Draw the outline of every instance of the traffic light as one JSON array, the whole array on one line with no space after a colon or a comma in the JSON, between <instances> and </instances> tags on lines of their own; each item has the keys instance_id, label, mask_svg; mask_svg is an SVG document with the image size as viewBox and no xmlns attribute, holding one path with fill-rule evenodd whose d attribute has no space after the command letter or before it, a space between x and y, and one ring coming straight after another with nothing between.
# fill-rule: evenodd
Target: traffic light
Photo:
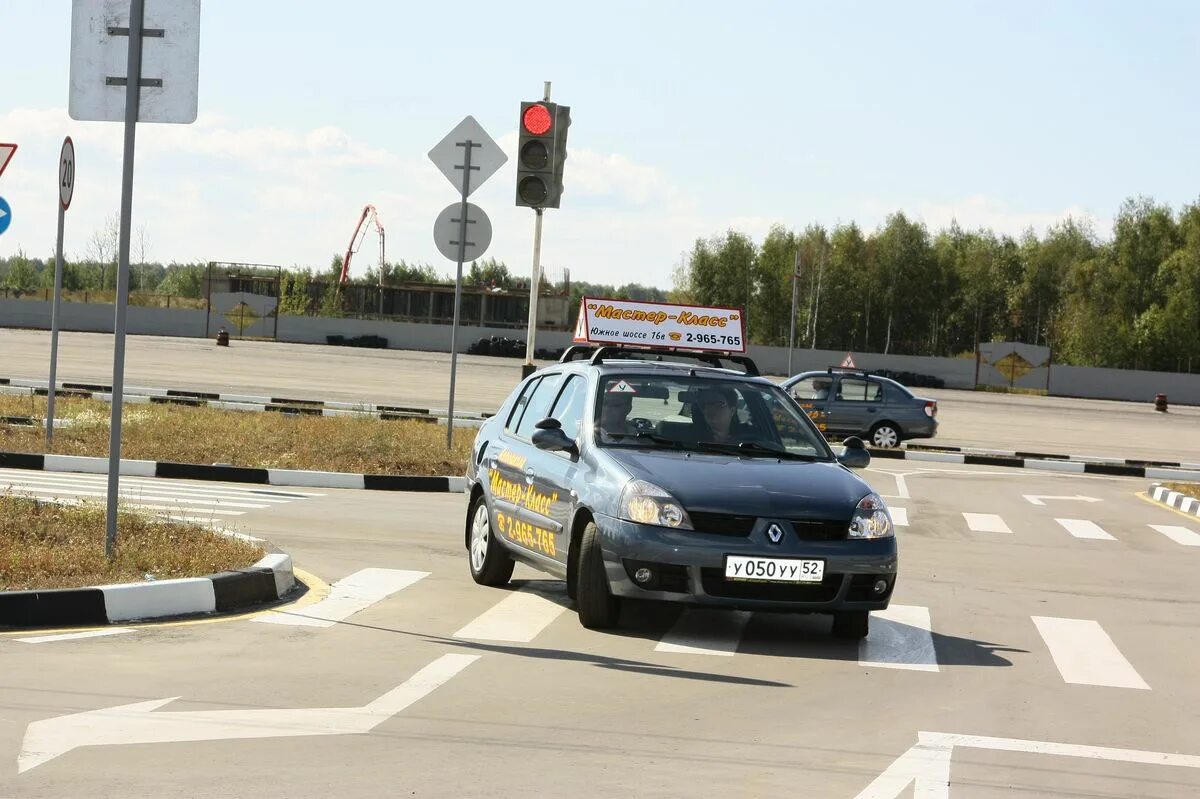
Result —
<instances>
[{"instance_id":1,"label":"traffic light","mask_svg":"<svg viewBox=\"0 0 1200 799\"><path fill-rule=\"evenodd\" d=\"M566 144L570 118L570 108L544 101L522 102L519 129L516 202L517 207L558 208L563 189L562 178L566 155Z\"/></svg>"}]
</instances>

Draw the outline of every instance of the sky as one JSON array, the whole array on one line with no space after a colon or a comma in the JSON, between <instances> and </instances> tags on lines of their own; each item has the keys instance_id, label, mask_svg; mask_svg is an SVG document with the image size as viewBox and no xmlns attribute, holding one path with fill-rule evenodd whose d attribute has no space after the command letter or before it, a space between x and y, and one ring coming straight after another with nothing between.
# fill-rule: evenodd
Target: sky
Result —
<instances>
[{"instance_id":1,"label":"sky","mask_svg":"<svg viewBox=\"0 0 1200 799\"><path fill-rule=\"evenodd\" d=\"M495 234L488 252L519 274L530 273L534 212L515 206L515 152L520 101L540 99L544 80L552 81L552 99L572 107L562 207L545 213L542 262L548 278L610 283L640 282L664 287L695 240L736 228L760 241L773 223L793 229L853 221L870 230L899 210L938 230L952 221L1015 235L1070 217L1088 219L1103 239L1123 199L1146 194L1177 209L1200 198L1200 106L1194 93L1200 68L1200 3L1155 1L855 2L548 2L541 3L264 0L202 0L198 120L193 125L138 124L132 226L144 232L145 260L246 262L322 268L346 248L365 204L375 205L385 229L388 261L427 262L448 275L455 269L433 244L432 222L457 193L426 155L464 117L472 114L509 154L511 160L470 198L490 216ZM70 0L0 0L0 140L20 147L0 182L0 193L13 207L12 225L0 239L0 255L51 256L56 232L57 166L63 136L73 136L77 160L76 194L66 219L67 257L90 255L92 236L119 210L122 125L71 120L68 115L71 9ZM359 276L379 258L377 234L369 232L351 270Z\"/></svg>"}]
</instances>

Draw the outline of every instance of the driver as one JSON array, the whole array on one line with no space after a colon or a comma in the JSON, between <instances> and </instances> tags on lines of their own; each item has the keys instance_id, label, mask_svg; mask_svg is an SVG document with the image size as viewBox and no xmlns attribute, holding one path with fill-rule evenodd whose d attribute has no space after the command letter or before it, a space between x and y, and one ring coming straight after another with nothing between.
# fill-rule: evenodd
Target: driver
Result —
<instances>
[{"instance_id":1,"label":"driver","mask_svg":"<svg viewBox=\"0 0 1200 799\"><path fill-rule=\"evenodd\" d=\"M623 381L617 381L604 395L601 407L600 430L606 435L626 435L636 432L627 420L632 409L634 393L631 386Z\"/></svg>"},{"instance_id":2,"label":"driver","mask_svg":"<svg viewBox=\"0 0 1200 799\"><path fill-rule=\"evenodd\" d=\"M701 389L698 402L712 441L719 443L735 442L739 439L740 427L735 421L737 394L733 389L726 386L714 386Z\"/></svg>"}]
</instances>

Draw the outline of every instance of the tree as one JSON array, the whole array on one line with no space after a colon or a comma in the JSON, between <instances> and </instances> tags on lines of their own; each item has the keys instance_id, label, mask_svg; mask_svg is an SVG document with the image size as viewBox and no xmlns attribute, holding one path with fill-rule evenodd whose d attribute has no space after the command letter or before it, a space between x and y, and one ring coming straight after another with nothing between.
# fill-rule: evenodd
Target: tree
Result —
<instances>
[{"instance_id":1,"label":"tree","mask_svg":"<svg viewBox=\"0 0 1200 799\"><path fill-rule=\"evenodd\" d=\"M101 291L116 287L116 272L120 232L120 220L118 215L110 215L102 227L94 231L90 241L89 250L92 257L99 270L99 280L96 288Z\"/></svg>"},{"instance_id":2,"label":"tree","mask_svg":"<svg viewBox=\"0 0 1200 799\"><path fill-rule=\"evenodd\" d=\"M8 288L23 291L33 291L39 287L39 275L33 264L25 254L23 250L19 250L16 256L10 258L3 285Z\"/></svg>"}]
</instances>

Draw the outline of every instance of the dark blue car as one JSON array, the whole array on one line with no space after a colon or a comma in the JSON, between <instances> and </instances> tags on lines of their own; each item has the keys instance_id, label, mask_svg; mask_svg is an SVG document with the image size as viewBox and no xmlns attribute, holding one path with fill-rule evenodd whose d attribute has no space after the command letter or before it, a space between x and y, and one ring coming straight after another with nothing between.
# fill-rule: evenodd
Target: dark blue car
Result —
<instances>
[{"instance_id":1,"label":"dark blue car","mask_svg":"<svg viewBox=\"0 0 1200 799\"><path fill-rule=\"evenodd\" d=\"M750 359L737 358L741 371L708 354L685 359L677 353L573 346L556 365L527 377L478 432L467 472L469 497L465 536L472 576L481 585L505 585L517 560L564 579L584 627L603 628L617 624L622 598L634 598L743 609L831 614L837 637L862 638L868 633L869 611L886 609L896 581L897 549L892 520L884 501L847 467L867 466L871 458L858 439L847 440L845 453L837 457L806 414L788 393L760 376Z\"/></svg>"}]
</instances>

